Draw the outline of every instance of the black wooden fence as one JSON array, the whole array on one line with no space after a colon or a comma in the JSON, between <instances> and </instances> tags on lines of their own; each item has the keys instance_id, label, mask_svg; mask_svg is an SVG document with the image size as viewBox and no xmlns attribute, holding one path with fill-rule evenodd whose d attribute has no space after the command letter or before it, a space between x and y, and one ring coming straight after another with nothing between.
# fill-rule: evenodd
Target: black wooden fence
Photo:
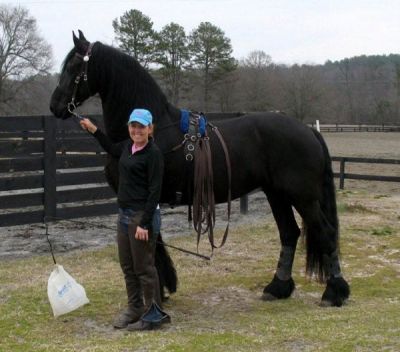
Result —
<instances>
[{"instance_id":1,"label":"black wooden fence","mask_svg":"<svg viewBox=\"0 0 400 352\"><path fill-rule=\"evenodd\" d=\"M339 188L344 190L344 183L345 179L361 180L372 181L400 182L400 176L376 175L370 175L350 173L345 173L345 167L346 163L383 164L387 164L400 165L400 160L396 159L386 159L368 158L346 157L332 157L332 161L336 161L340 163L340 169L339 173L334 173L335 177L339 177Z\"/></svg>"},{"instance_id":2,"label":"black wooden fence","mask_svg":"<svg viewBox=\"0 0 400 352\"><path fill-rule=\"evenodd\" d=\"M70 119L63 121L50 116L26 116L22 117L0 117L0 227L43 222L45 218L59 218L68 219L91 216L98 216L117 213L115 195L106 182L103 169L104 164L107 157L95 139L82 130L76 120ZM241 113L231 113L227 114L211 113L206 116L211 120L219 118L230 118L241 115ZM90 116L101 128L102 122L101 116Z\"/></svg>"},{"instance_id":3,"label":"black wooden fence","mask_svg":"<svg viewBox=\"0 0 400 352\"><path fill-rule=\"evenodd\" d=\"M0 227L43 222L45 217L67 219L92 216L98 216L116 213L115 195L108 186L104 177L103 166L107 157L93 137L89 136L83 131L75 120L62 121L50 116L27 116L23 117L0 117ZM373 180L400 182L400 177L390 176L357 175L344 172L346 162L385 163L400 164L400 160L391 160L351 158L334 158L332 159L341 163L340 172L335 176L340 177L340 186L344 187L344 179ZM230 114L207 114L209 119L228 118L241 115L240 112ZM247 212L247 197L241 198L241 212ZM91 116L100 127L102 126L100 116Z\"/></svg>"},{"instance_id":4,"label":"black wooden fence","mask_svg":"<svg viewBox=\"0 0 400 352\"><path fill-rule=\"evenodd\" d=\"M102 168L106 156L94 139L81 130L76 121L61 121L49 116L0 118L0 226L43 222L45 216L68 218L108 214L117 211L114 200L115 195L106 183Z\"/></svg>"}]
</instances>

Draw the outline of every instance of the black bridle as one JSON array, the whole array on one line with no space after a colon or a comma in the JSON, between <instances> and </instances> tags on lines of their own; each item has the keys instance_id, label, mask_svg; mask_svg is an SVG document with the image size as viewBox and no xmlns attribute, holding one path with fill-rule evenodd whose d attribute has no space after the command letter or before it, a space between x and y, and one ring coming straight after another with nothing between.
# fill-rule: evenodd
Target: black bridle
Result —
<instances>
[{"instance_id":1,"label":"black bridle","mask_svg":"<svg viewBox=\"0 0 400 352\"><path fill-rule=\"evenodd\" d=\"M78 88L81 81L85 82L90 95L90 88L88 83L87 74L89 60L90 60L93 43L89 43L88 47L84 56L79 53L75 53L75 56L82 59L81 69L79 73L76 77L74 83L75 84L71 99L71 100L67 105L67 109L69 113L70 113L79 119L82 119L82 116L75 112L76 108L82 103L75 101Z\"/></svg>"}]
</instances>

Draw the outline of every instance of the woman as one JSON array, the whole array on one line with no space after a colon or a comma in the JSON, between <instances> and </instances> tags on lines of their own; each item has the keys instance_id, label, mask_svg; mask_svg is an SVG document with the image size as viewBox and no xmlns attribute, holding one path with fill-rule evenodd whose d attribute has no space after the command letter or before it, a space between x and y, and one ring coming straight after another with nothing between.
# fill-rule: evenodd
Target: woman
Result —
<instances>
[{"instance_id":1,"label":"woman","mask_svg":"<svg viewBox=\"0 0 400 352\"><path fill-rule=\"evenodd\" d=\"M170 321L170 316L161 310L161 302L157 272L154 264L155 246L156 237L152 228L153 215L157 209L160 196L163 172L163 158L161 152L154 142L151 136L153 127L151 112L145 109L134 109L131 114L128 121L128 127L130 139L119 143L113 144L104 133L88 119L84 118L80 121L81 127L94 135L104 149L113 156L119 159L119 180L118 197L119 213L117 239L119 258L126 284L128 299L128 306L114 321L114 328L125 328L130 331L152 330L160 327L162 323Z\"/></svg>"}]
</instances>

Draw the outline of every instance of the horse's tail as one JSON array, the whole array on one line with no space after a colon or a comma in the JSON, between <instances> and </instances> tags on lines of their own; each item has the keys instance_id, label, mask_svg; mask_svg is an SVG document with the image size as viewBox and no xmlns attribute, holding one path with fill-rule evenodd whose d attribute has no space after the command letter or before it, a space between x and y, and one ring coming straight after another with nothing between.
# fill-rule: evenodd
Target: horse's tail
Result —
<instances>
[{"instance_id":1,"label":"horse's tail","mask_svg":"<svg viewBox=\"0 0 400 352\"><path fill-rule=\"evenodd\" d=\"M321 134L316 129L311 129L321 145L323 150L325 164L322 185L322 198L320 202L321 216L326 230L324 234L318 233L310 229L307 229L307 225L305 226L307 254L306 266L306 270L309 275L317 274L319 281L323 282L328 279L329 274L324 263L323 255L328 253L324 253L323 249L327 244L323 242L328 240L339 255L339 224L337 212L336 197L334 178L332 167L332 163L328 148Z\"/></svg>"},{"instance_id":2,"label":"horse's tail","mask_svg":"<svg viewBox=\"0 0 400 352\"><path fill-rule=\"evenodd\" d=\"M176 292L177 288L178 280L175 267L173 262L164 244L161 234L158 234L156 246L155 261L155 265L158 273L161 293L163 297L163 287L166 287L170 293Z\"/></svg>"}]
</instances>

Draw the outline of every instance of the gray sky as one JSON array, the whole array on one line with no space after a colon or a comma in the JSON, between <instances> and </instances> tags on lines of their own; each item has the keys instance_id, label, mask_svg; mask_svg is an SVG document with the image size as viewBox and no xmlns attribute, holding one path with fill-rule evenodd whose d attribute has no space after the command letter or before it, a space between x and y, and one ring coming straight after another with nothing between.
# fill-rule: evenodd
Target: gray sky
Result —
<instances>
[{"instance_id":1,"label":"gray sky","mask_svg":"<svg viewBox=\"0 0 400 352\"><path fill-rule=\"evenodd\" d=\"M337 60L362 54L366 55L400 53L400 0L228 0L138 0L134 1L114 0L34 0L6 1L0 0L0 3L25 6L37 21L40 33L53 48L55 63L54 69L58 71L62 61L72 46L72 30L81 29L88 40L112 44L114 39L112 20L123 15L125 11L135 8L151 18L157 31L170 22L175 22L183 26L188 34L202 22L208 21L222 29L227 37L231 39L234 57L238 59L245 57L253 50L262 50L271 56L274 62L290 64L297 63L323 63L327 60Z\"/></svg>"}]
</instances>

